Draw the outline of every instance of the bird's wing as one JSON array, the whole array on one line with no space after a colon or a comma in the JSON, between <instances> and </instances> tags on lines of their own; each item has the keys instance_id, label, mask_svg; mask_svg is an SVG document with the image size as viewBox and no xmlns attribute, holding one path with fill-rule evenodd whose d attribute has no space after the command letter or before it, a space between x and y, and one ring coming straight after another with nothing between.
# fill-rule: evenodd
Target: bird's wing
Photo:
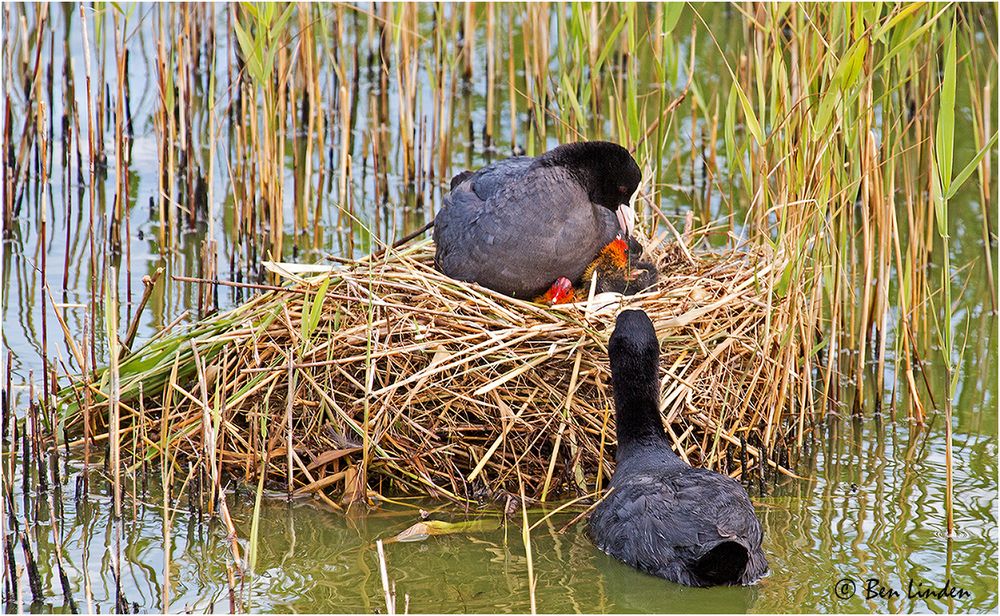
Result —
<instances>
[{"instance_id":1,"label":"bird's wing","mask_svg":"<svg viewBox=\"0 0 1000 616\"><path fill-rule=\"evenodd\" d=\"M563 168L534 165L531 158L502 161L477 172L459 183L445 199L445 205L435 221L435 239L438 248L437 263L448 276L479 283L509 295L529 299L541 293L561 275L575 281L601 248L615 236L609 224L616 224L613 213L592 204L582 186Z\"/></svg>"},{"instance_id":2,"label":"bird's wing","mask_svg":"<svg viewBox=\"0 0 1000 616\"><path fill-rule=\"evenodd\" d=\"M442 206L434 219L433 236L435 244L435 264L442 272L456 279L471 281L475 279L468 270L469 253L475 240L472 234L472 223L480 214L485 203L472 191L469 181L460 181L452 190L444 196Z\"/></svg>"},{"instance_id":3,"label":"bird's wing","mask_svg":"<svg viewBox=\"0 0 1000 616\"><path fill-rule=\"evenodd\" d=\"M688 504L688 514L691 519L702 520L705 534L701 539L737 539L751 547L759 546L762 533L752 505L742 485L730 477L704 469L694 468L686 472L674 475L672 482L677 501Z\"/></svg>"},{"instance_id":4,"label":"bird's wing","mask_svg":"<svg viewBox=\"0 0 1000 616\"><path fill-rule=\"evenodd\" d=\"M514 157L493 163L477 171L470 177L472 189L481 200L486 201L493 197L500 189L515 182L534 164L535 158L523 157Z\"/></svg>"},{"instance_id":5,"label":"bird's wing","mask_svg":"<svg viewBox=\"0 0 1000 616\"><path fill-rule=\"evenodd\" d=\"M475 223L482 241L478 246L479 258L502 266L506 271L497 273L500 279L514 278L520 283L519 296L543 292L556 278L563 276L575 281L602 247L610 240L606 228L607 219L614 220L614 215L605 209L592 204L582 187L564 168L533 166L496 189L486 203L482 214Z\"/></svg>"},{"instance_id":6,"label":"bird's wing","mask_svg":"<svg viewBox=\"0 0 1000 616\"><path fill-rule=\"evenodd\" d=\"M742 487L732 479L703 469L692 469L685 472L646 473L632 476L609 495L604 507L614 518L614 523L606 526L619 529L615 536L616 540L626 552L649 553L652 561L655 553L663 549L673 550L680 558L695 559L706 549L723 540L735 540L752 550L759 547L762 534L759 523Z\"/></svg>"},{"instance_id":7,"label":"bird's wing","mask_svg":"<svg viewBox=\"0 0 1000 616\"><path fill-rule=\"evenodd\" d=\"M450 184L450 192L444 195L441 209L435 218L433 235L436 246L435 263L439 269L454 278L469 281L478 280L481 272L476 246L479 241L476 222L488 209L486 202L505 184L514 182L536 159L529 157L513 157L493 163L475 171L463 171L453 177Z\"/></svg>"},{"instance_id":8,"label":"bird's wing","mask_svg":"<svg viewBox=\"0 0 1000 616\"><path fill-rule=\"evenodd\" d=\"M672 546L663 546L661 537L657 536L659 523L649 524L650 517L659 508L662 497L657 489L644 482L632 482L626 485L615 486L590 517L588 529L593 540L600 549L638 568L652 573L658 559L672 555Z\"/></svg>"}]
</instances>

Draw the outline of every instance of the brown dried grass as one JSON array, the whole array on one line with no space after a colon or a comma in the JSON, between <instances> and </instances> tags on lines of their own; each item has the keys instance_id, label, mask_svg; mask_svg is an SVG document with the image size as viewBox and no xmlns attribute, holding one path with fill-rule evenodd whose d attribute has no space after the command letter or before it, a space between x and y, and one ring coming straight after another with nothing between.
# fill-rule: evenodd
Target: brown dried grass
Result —
<instances>
[{"instance_id":1,"label":"brown dried grass","mask_svg":"<svg viewBox=\"0 0 1000 616\"><path fill-rule=\"evenodd\" d=\"M548 309L445 277L431 267L433 247L428 240L373 258L338 264L325 274L276 263L268 266L289 280L287 288L272 288L243 305L199 323L188 330L152 341L120 363L122 432L134 458L181 454L206 469L221 469L250 480L265 471L270 484L297 494L315 493L330 505L379 495L424 494L458 501L501 500L518 493L518 469L529 498L548 500L595 493L610 478L615 440L606 343L619 307L641 307L651 316L661 341L662 413L677 452L691 463L736 475L762 465L788 473L779 463L801 427L801 421L786 421L786 408L801 377L793 371L795 349L781 341L787 303L772 288L785 266L780 257L757 249L694 254L677 242L651 250L663 275L654 290L597 308L600 299ZM96 420L92 434L107 435L107 380L65 389L62 398L77 423L81 388L90 387L96 404L88 415Z\"/></svg>"}]
</instances>

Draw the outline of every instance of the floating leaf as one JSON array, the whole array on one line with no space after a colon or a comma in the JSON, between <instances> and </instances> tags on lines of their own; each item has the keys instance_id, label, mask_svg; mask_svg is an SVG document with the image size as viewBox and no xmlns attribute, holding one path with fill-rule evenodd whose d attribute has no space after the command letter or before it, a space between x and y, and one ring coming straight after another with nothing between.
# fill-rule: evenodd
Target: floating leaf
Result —
<instances>
[{"instance_id":1,"label":"floating leaf","mask_svg":"<svg viewBox=\"0 0 1000 616\"><path fill-rule=\"evenodd\" d=\"M483 519L453 523L439 520L430 520L418 522L386 542L411 542L422 541L432 536L437 536L462 533L474 533L490 531L499 528L499 520L494 518L483 518Z\"/></svg>"}]
</instances>

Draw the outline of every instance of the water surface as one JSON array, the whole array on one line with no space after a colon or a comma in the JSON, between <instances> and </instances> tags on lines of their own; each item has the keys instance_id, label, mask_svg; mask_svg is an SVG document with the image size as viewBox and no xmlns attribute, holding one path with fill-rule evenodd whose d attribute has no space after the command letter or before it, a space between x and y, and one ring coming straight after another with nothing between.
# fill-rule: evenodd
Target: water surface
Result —
<instances>
[{"instance_id":1,"label":"water surface","mask_svg":"<svg viewBox=\"0 0 1000 616\"><path fill-rule=\"evenodd\" d=\"M997 324L985 282L979 192L970 184L952 201L953 263L972 263L962 276L964 291L953 322L962 353L955 412L955 538L944 537L944 419L940 409L929 409L929 426L912 426L893 412L893 397L902 409L903 393L885 393L885 413L851 420L847 409L833 408L813 426L797 470L805 480L750 480L747 485L765 527L765 548L773 573L756 587L688 590L631 570L592 548L581 523L565 527L577 513L555 515L530 533L539 612L740 612L997 611ZM159 218L148 202L157 194L158 146L151 119L157 94L151 66L155 51L155 6L136 5L129 76L135 122L125 253L119 259L105 248L112 192L105 178L91 230L86 192L71 172L56 168L44 195L37 180L29 183L22 214L3 245L3 360L10 363L14 412L23 424L30 387L41 390L42 251L49 261L44 282L63 306L71 334L82 340L91 303L91 278L103 280L117 264L123 306L121 323L129 323L142 292L142 277L164 266L167 274L139 321L139 343L187 311L187 323L197 317L198 303L193 286L171 280L170 275L199 276L198 250L210 234L220 243L219 270L225 279L250 274L228 214L212 230L202 221L177 235L176 251L158 244ZM38 556L44 600L32 604L25 572L19 572L19 595L7 596L6 610L67 611L56 567L49 496L53 498L68 582L78 607L106 612L114 609L113 555L121 545L121 596L141 611L228 611L230 547L219 521L191 506L183 495L166 506L172 517L165 551L163 499L155 464L145 478L129 476L120 544L110 523L111 498L99 461L92 467L89 493L83 494L79 450L52 456L63 482L60 494L41 491L35 477L24 491L21 459L13 459L5 436L3 470L12 497L4 502L7 537L15 521ZM369 612L386 610L374 540L389 538L419 520L418 506L440 519L461 520L466 514L430 501L341 515L318 504L269 495L261 505L255 573L237 581L236 599L245 610L304 612ZM424 542L386 545L388 577L395 586L398 608L416 612L529 612L530 589L519 515L492 532L432 538ZM358 218L383 240L397 237L427 221L440 203L440 179L418 197L393 170L385 203L373 201L374 168L357 144L354 183ZM322 211L320 248L284 229L298 261L318 260L325 254L358 255L372 246L371 238L356 225L343 226L335 206ZM456 125L474 128L455 156L454 167L476 166L510 152L505 146L485 147L479 134L485 101L481 72L468 91L460 91L454 110ZM80 79L82 43L77 7L53 8L53 67L71 64ZM231 480L227 496L243 552L249 548L255 488ZM706 42L695 49L700 87L706 92L728 87L729 79L716 49ZM731 7L703 8L724 48L738 49L743 39ZM667 190L662 207L680 223L689 204L682 191L698 178L680 176L677 191ZM368 96L379 88L376 75L360 74L358 144L363 143ZM967 160L973 150L967 103L961 100L957 158ZM968 597L912 599L907 592L911 579L914 587L962 589ZM71 353L49 314L48 355L66 363ZM932 357L924 367L937 400L942 399L941 369ZM214 185L221 205L232 206L230 181L220 172ZM351 45L364 40L363 17L346 34ZM503 135L507 127L503 83L496 92ZM245 296L227 289L218 294L223 309ZM298 182L289 153L285 164L288 185ZM191 129L205 135L207 119L197 116ZM65 103L56 95L51 116L59 119ZM90 266L90 233L96 240L96 267ZM496 510L470 511L470 517L498 517ZM294 191L288 190L286 221L292 217ZM429 10L420 32L433 37ZM883 596L864 596L870 579ZM683 16L678 32L689 32L691 15ZM48 227L42 244L39 223L44 211ZM13 553L19 569L25 565L20 545ZM679 131L703 130L682 119ZM162 603L164 580L169 580L169 603ZM421 97L430 97L427 81L420 79ZM689 51L681 39L679 67ZM989 190L996 205L996 173ZM85 106L81 87L73 96ZM14 111L24 106L14 93ZM532 509L533 522L545 514ZM524 47L516 37L515 56Z\"/></svg>"}]
</instances>

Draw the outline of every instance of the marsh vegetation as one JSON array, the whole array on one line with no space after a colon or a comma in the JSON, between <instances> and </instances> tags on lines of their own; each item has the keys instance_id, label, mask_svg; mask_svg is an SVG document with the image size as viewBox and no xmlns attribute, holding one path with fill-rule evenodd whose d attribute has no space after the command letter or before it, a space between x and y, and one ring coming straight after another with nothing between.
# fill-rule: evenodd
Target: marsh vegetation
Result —
<instances>
[{"instance_id":1,"label":"marsh vegetation","mask_svg":"<svg viewBox=\"0 0 1000 616\"><path fill-rule=\"evenodd\" d=\"M599 353L581 343L601 340L601 327L454 287L420 268L421 237L400 250L385 249L431 221L452 174L516 153L538 154L560 142L601 137L626 144L645 171L638 225L688 279L672 282L673 300L730 299L671 333L667 391L678 447L700 463L740 476L772 511L766 547L794 568L796 534L834 520L862 546L946 555L929 572L975 580L982 555L996 563L996 6L948 4L769 5L551 4L4 5L3 233L4 245L3 547L7 606L63 605L176 609L211 594L234 610L255 606L275 557L267 536L272 497L316 492L330 510L367 498L426 493L471 507L481 499L517 503L586 497L600 489L608 433ZM470 418L441 412L443 390L423 400L371 397L398 379L441 376L441 365L470 377L457 391L489 411ZM181 581L172 546L180 526L205 550L205 583ZM326 284L280 275L264 262L342 264L351 260L351 273ZM784 599L771 592L762 609L847 609L802 583ZM512 532L509 541L525 554L513 560L533 609L541 560ZM867 532L862 521L891 501L901 508L891 531ZM830 506L852 484L874 487L874 501ZM468 337L450 364L427 336ZM989 609L997 603L992 581L967 604L935 607ZM806 565L817 576L856 572L856 554L844 548L836 572ZM527 313L550 332L516 345ZM880 551L889 570L913 571L918 561ZM902 535L918 519L937 533L918 543ZM418 427L401 429L400 403L420 408ZM544 399L562 420L519 414ZM815 474L822 482L780 485L785 474ZM150 542L160 543L153 572L140 569ZM430 326L411 307L453 314ZM554 354L565 383L536 367ZM495 337L474 337L483 321L506 327ZM586 385L589 394L572 405L559 395ZM475 434L472 423L501 420L493 433ZM401 324L414 324L404 347L392 335ZM357 556L377 570L378 558L365 547ZM89 544L99 528L111 547ZM511 559L506 536L490 538ZM372 263L394 273L375 280ZM586 508L574 502L564 524ZM422 446L434 455L406 458ZM431 423L442 433L420 439ZM364 591L381 601L381 585Z\"/></svg>"}]
</instances>

